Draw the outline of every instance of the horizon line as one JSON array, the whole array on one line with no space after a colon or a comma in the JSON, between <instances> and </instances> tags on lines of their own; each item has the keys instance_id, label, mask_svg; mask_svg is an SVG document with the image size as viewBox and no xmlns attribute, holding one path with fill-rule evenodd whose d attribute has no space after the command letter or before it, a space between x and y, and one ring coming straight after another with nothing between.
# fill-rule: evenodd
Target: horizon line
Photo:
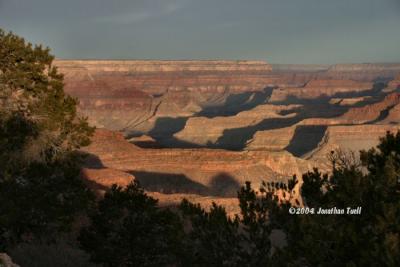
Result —
<instances>
[{"instance_id":1,"label":"horizon line","mask_svg":"<svg viewBox=\"0 0 400 267\"><path fill-rule=\"evenodd\" d=\"M64 58L56 57L53 59L60 61L182 61L180 62L187 61L228 61L235 62L233 61L252 62L250 61L257 62L264 62L271 65L306 65L323 66L346 65L350 65L354 64L361 65L393 65L400 64L400 61L389 61L383 62L385 61L365 62L352 62L330 63L285 63L269 62L268 60L262 59L211 59L213 58L206 59L202 58L202 59L195 58L191 59L157 59L151 58L153 59L145 58L147 59L135 58Z\"/></svg>"}]
</instances>

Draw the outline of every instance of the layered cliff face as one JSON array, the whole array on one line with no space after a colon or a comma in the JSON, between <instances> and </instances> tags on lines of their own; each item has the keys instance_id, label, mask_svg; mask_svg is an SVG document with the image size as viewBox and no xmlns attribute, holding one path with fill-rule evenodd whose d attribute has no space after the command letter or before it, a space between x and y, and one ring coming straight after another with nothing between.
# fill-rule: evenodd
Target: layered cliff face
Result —
<instances>
[{"instance_id":1,"label":"layered cliff face","mask_svg":"<svg viewBox=\"0 0 400 267\"><path fill-rule=\"evenodd\" d=\"M106 79L114 86L118 86L122 85L129 88L140 90L153 95L165 93L167 91L183 91L181 90L207 92L205 91L218 92L222 92L227 89L233 92L238 92L262 89L273 80L273 76L269 75L272 69L270 65L262 61L91 61L56 61L55 63L65 75L67 90L73 90L73 87L78 86L77 82L86 81L96 81L99 79Z\"/></svg>"},{"instance_id":2,"label":"layered cliff face","mask_svg":"<svg viewBox=\"0 0 400 267\"><path fill-rule=\"evenodd\" d=\"M324 98L328 98L340 95L349 95L367 91L373 89L373 83L367 82L358 82L350 80L310 80L304 87L298 88L286 88L278 89L274 90L270 99L270 103L277 102L287 102L299 100L306 100Z\"/></svg>"}]
</instances>

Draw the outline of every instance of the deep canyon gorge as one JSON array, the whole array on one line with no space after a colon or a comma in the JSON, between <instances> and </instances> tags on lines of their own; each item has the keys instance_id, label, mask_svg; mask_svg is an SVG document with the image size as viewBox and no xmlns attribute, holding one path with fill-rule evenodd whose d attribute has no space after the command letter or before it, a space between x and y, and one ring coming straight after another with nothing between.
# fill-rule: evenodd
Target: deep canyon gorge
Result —
<instances>
[{"instance_id":1,"label":"deep canyon gorge","mask_svg":"<svg viewBox=\"0 0 400 267\"><path fill-rule=\"evenodd\" d=\"M65 91L80 100L79 110L97 129L92 139L92 144L82 150L88 155L82 174L89 183L100 191L115 183L124 185L134 178L152 195L159 199L162 205L175 205L183 196L208 207L213 200L226 206L229 212L234 212L237 205L236 192L245 181L251 181L256 189L263 181L285 181L294 175L301 178L301 174L316 167L329 172L328 154L333 150L356 151L373 147L386 132L400 130L400 64L289 65L276 65L261 61L148 61L58 60L54 63L65 76Z\"/></svg>"}]
</instances>

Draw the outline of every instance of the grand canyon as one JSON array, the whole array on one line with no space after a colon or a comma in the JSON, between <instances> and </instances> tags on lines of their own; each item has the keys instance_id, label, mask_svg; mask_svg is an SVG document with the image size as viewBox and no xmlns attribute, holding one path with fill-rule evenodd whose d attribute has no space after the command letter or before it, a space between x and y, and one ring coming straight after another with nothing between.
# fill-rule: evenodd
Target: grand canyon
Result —
<instances>
[{"instance_id":1,"label":"grand canyon","mask_svg":"<svg viewBox=\"0 0 400 267\"><path fill-rule=\"evenodd\" d=\"M92 144L82 149L87 156L81 176L100 193L114 183L125 185L135 178L150 195L158 199L161 205L175 205L184 197L208 207L213 201L225 206L229 212L237 212L236 191L248 180L257 188L264 181L285 182L294 175L300 178L302 174L316 167L324 171L330 171L329 153L338 150L356 152L376 146L380 138L388 131L396 132L400 127L400 64L289 65L276 65L261 61L205 61L56 60L55 64L64 75L65 92L79 99L79 110L97 129L92 139Z\"/></svg>"},{"instance_id":2,"label":"grand canyon","mask_svg":"<svg viewBox=\"0 0 400 267\"><path fill-rule=\"evenodd\" d=\"M152 266L179 267L247 267L270 266L275 267L400 266L400 0L343 0L329 1L307 0L286 1L274 0L245 1L219 0L124 0L116 1L80 0L63 1L45 0L0 0L0 267L147 267Z\"/></svg>"}]
</instances>

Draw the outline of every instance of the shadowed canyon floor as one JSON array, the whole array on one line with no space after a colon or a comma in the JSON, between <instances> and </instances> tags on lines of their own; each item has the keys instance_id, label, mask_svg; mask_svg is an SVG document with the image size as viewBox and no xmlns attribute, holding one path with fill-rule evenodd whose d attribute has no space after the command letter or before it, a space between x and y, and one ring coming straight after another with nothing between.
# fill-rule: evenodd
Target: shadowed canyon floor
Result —
<instances>
[{"instance_id":1,"label":"shadowed canyon floor","mask_svg":"<svg viewBox=\"0 0 400 267\"><path fill-rule=\"evenodd\" d=\"M230 211L234 210L236 191L246 181L251 181L256 188L264 181L285 181L294 174L299 175L317 166L325 171L329 170L329 163L326 156L334 149L353 150L367 149L377 144L379 138L387 131L397 131L400 127L400 64L355 64L328 66L322 65L271 65L262 61L60 61L55 62L65 75L66 91L80 100L80 112L88 117L90 122L98 127L92 144L83 150L90 154L82 175L100 192L115 182L124 185L131 179L137 179L147 191L160 199L162 205L174 205L184 196L208 206L215 200L228 206Z\"/></svg>"}]
</instances>

